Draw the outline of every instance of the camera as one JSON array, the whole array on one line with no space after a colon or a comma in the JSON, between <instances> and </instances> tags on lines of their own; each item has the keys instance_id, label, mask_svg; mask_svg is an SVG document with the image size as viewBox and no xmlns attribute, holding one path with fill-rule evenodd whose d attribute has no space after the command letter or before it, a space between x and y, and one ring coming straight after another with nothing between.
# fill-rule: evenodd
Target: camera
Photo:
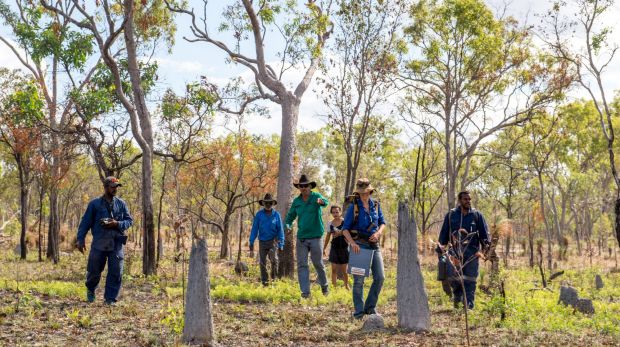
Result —
<instances>
[{"instance_id":1,"label":"camera","mask_svg":"<svg viewBox=\"0 0 620 347\"><path fill-rule=\"evenodd\" d=\"M103 227L104 226L113 222L113 219L111 218L104 218L100 219L100 223Z\"/></svg>"}]
</instances>

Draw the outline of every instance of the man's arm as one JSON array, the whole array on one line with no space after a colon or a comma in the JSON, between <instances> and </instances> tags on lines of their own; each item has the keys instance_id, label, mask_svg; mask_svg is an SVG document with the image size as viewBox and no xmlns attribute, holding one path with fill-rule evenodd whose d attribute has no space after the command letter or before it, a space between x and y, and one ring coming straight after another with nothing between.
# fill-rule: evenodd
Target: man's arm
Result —
<instances>
[{"instance_id":1,"label":"man's arm","mask_svg":"<svg viewBox=\"0 0 620 347\"><path fill-rule=\"evenodd\" d=\"M287 230L288 229L292 229L292 224L297 216L296 210L293 202L290 207L285 220Z\"/></svg>"},{"instance_id":2,"label":"man's arm","mask_svg":"<svg viewBox=\"0 0 620 347\"><path fill-rule=\"evenodd\" d=\"M122 207L123 211L122 215L123 217L122 219L118 221L118 230L122 233L123 233L133 225L133 219L131 215L125 202L123 200L122 203Z\"/></svg>"},{"instance_id":3,"label":"man's arm","mask_svg":"<svg viewBox=\"0 0 620 347\"><path fill-rule=\"evenodd\" d=\"M88 205L86 210L82 218L78 227L77 237L78 243L84 244L86 235L91 228L93 227L93 223L95 215L94 201L91 201Z\"/></svg>"},{"instance_id":4,"label":"man's arm","mask_svg":"<svg viewBox=\"0 0 620 347\"><path fill-rule=\"evenodd\" d=\"M441 246L444 246L448 244L451 230L450 232L449 227L450 223L449 220L450 212L448 212L445 217L443 222L438 241Z\"/></svg>"},{"instance_id":5,"label":"man's arm","mask_svg":"<svg viewBox=\"0 0 620 347\"><path fill-rule=\"evenodd\" d=\"M324 206L328 206L329 202L321 193L316 192L316 193L318 196L318 198L317 203L321 206L326 207Z\"/></svg>"},{"instance_id":6,"label":"man's arm","mask_svg":"<svg viewBox=\"0 0 620 347\"><path fill-rule=\"evenodd\" d=\"M275 211L277 217L277 221L278 241L278 248L283 251L285 239L284 229L282 223L281 214L280 216L279 212Z\"/></svg>"},{"instance_id":7,"label":"man's arm","mask_svg":"<svg viewBox=\"0 0 620 347\"><path fill-rule=\"evenodd\" d=\"M250 250L252 250L256 238L258 234L259 216L260 210L255 216L253 222L251 231L249 239L249 246Z\"/></svg>"},{"instance_id":8,"label":"man's arm","mask_svg":"<svg viewBox=\"0 0 620 347\"><path fill-rule=\"evenodd\" d=\"M479 240L483 250L487 248L490 245L491 241L490 234L489 236L488 226L482 214L478 210L478 214L480 221L477 225L478 230L479 234Z\"/></svg>"}]
</instances>

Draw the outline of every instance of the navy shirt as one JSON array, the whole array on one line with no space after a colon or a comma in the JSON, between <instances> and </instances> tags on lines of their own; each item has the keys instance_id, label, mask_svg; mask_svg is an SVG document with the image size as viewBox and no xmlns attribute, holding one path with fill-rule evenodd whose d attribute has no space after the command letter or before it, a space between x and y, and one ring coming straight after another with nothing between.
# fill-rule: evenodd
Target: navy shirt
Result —
<instances>
[{"instance_id":1,"label":"navy shirt","mask_svg":"<svg viewBox=\"0 0 620 347\"><path fill-rule=\"evenodd\" d=\"M439 243L444 246L450 242L450 234L457 240L461 239L461 245L463 249L464 256L468 257L479 251L480 247L490 243L488 228L487 224L482 214L478 211L474 209L469 210L467 214L463 215L459 206L446 214L439 236ZM467 235L457 232L461 228L467 231ZM457 244L453 244L455 247Z\"/></svg>"},{"instance_id":2,"label":"navy shirt","mask_svg":"<svg viewBox=\"0 0 620 347\"><path fill-rule=\"evenodd\" d=\"M112 218L119 222L117 230L122 233L130 227L133 223L133 219L128 210L126 203L121 198L114 197L111 204L107 202L103 196L90 201L79 225L77 238L80 242L84 243L87 232L91 230L93 237L93 243L98 240L104 238L106 233L110 231L101 225L100 220L104 218Z\"/></svg>"},{"instance_id":3,"label":"navy shirt","mask_svg":"<svg viewBox=\"0 0 620 347\"><path fill-rule=\"evenodd\" d=\"M284 232L281 217L278 211L272 210L269 215L263 208L255 215L250 236L250 245L253 245L257 236L260 241L269 241L278 238L278 248L283 250L284 244Z\"/></svg>"}]
</instances>

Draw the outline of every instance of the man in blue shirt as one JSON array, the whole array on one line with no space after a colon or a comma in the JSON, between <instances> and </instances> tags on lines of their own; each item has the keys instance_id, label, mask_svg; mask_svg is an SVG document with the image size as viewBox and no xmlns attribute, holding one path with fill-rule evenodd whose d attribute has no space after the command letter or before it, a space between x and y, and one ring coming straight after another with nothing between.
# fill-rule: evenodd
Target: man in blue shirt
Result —
<instances>
[{"instance_id":1,"label":"man in blue shirt","mask_svg":"<svg viewBox=\"0 0 620 347\"><path fill-rule=\"evenodd\" d=\"M488 227L482 214L471 207L471 197L469 192L463 191L458 194L458 206L446 213L439 237L440 250L445 251L449 243L448 254L450 258L450 263L454 265L455 276L451 279L452 297L455 307L466 301L469 309L474 309L476 283L479 271L479 258L484 258L483 253L490 244ZM460 278L462 276L465 292L464 294Z\"/></svg>"},{"instance_id":2,"label":"man in blue shirt","mask_svg":"<svg viewBox=\"0 0 620 347\"><path fill-rule=\"evenodd\" d=\"M116 197L117 187L122 186L118 179L110 176L104 179L104 195L90 201L78 227L77 242L77 249L83 253L86 247L85 242L86 235L90 229L93 236L88 260L86 281L87 293L87 299L89 303L95 301L95 291L99 283L101 275L107 260L108 266L104 296L105 303L111 305L116 302L121 287L124 252L123 247L127 239L125 231L133 224L133 220L124 201Z\"/></svg>"},{"instance_id":3,"label":"man in blue shirt","mask_svg":"<svg viewBox=\"0 0 620 347\"><path fill-rule=\"evenodd\" d=\"M365 303L363 297L363 291L365 276L353 274L354 279L353 290L353 300L355 311L352 316L357 319L361 319L366 314L377 314L375 310L379 295L381 291L384 280L384 269L382 257L379 246L379 241L386 224L379 202L369 197L375 191L367 178L361 178L356 183L355 199L349 206L345 215L343 226L343 233L353 253L358 254L361 248L369 249L374 251L372 261L370 267L372 273L373 281L369 291Z\"/></svg>"},{"instance_id":4,"label":"man in blue shirt","mask_svg":"<svg viewBox=\"0 0 620 347\"><path fill-rule=\"evenodd\" d=\"M254 219L250 235L249 246L251 252L253 252L255 239L258 237L259 241L259 260L261 276L261 281L264 286L268 286L267 261L268 257L271 264L271 281L276 279L278 267L277 248L282 250L284 246L284 232L280 213L272 209L277 203L268 192L263 199L259 201L259 205L264 207L258 211Z\"/></svg>"}]
</instances>

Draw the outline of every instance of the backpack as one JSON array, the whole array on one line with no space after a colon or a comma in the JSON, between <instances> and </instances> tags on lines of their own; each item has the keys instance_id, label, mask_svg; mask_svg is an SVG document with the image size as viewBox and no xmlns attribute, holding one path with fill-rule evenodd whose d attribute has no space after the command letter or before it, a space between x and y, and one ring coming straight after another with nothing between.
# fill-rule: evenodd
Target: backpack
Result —
<instances>
[{"instance_id":1,"label":"backpack","mask_svg":"<svg viewBox=\"0 0 620 347\"><path fill-rule=\"evenodd\" d=\"M353 221L353 225L356 225L358 221L359 217L359 207L358 203L360 199L359 199L357 195L353 194L346 197L345 202L346 205L344 209L346 212L348 209L348 204L349 204L353 203L354 208L353 209L354 214ZM380 201L377 199L371 199L375 202L377 211L379 210L380 206ZM351 233L356 235L357 238L358 232L359 231L354 231L350 230Z\"/></svg>"}]
</instances>

